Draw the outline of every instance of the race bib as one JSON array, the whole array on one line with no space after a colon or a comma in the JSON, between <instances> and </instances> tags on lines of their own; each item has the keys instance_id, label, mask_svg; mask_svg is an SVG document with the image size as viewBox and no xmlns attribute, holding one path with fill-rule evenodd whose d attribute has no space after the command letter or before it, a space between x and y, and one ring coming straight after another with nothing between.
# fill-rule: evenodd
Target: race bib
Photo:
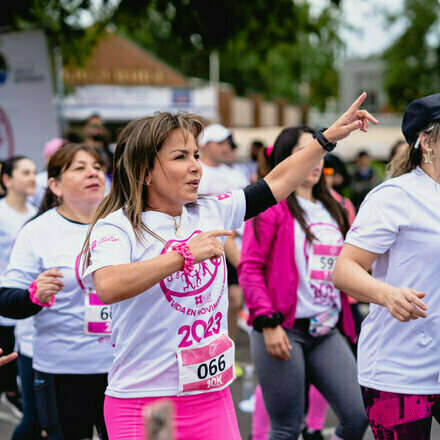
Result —
<instances>
[{"instance_id":1,"label":"race bib","mask_svg":"<svg viewBox=\"0 0 440 440\"><path fill-rule=\"evenodd\" d=\"M85 326L84 330L86 334L93 335L107 335L111 334L111 315L110 306L102 303L97 294L90 289L88 289L85 296Z\"/></svg>"},{"instance_id":2,"label":"race bib","mask_svg":"<svg viewBox=\"0 0 440 440\"><path fill-rule=\"evenodd\" d=\"M179 371L179 391L178 395L183 395L196 394L221 390L228 386L235 378L234 356L235 352L234 342L225 334L222 334L210 342L198 344L194 347L185 349L179 349L177 352Z\"/></svg>"},{"instance_id":3,"label":"race bib","mask_svg":"<svg viewBox=\"0 0 440 440\"><path fill-rule=\"evenodd\" d=\"M313 243L308 265L308 277L309 281L322 282L332 282L332 275L336 260L342 250L342 246L338 245L314 244Z\"/></svg>"}]
</instances>

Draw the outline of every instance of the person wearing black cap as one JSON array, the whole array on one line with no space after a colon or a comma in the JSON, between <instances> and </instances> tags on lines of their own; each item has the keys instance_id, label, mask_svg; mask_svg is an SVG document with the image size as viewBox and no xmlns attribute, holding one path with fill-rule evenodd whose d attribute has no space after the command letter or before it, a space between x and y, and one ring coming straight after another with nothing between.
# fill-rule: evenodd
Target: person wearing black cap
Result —
<instances>
[{"instance_id":1,"label":"person wearing black cap","mask_svg":"<svg viewBox=\"0 0 440 440\"><path fill-rule=\"evenodd\" d=\"M358 346L358 378L363 390L364 401L372 429L376 439L392 438L396 440L422 440L430 438L432 417L440 417L440 316L438 312L440 305L437 283L440 266L440 92L411 102L404 113L402 131L409 146L407 153L396 157L391 164L391 178L371 191L364 201L349 233L334 270L333 279L335 285L358 300L372 303L369 314L363 323ZM368 271L372 266L372 276Z\"/></svg>"}]
</instances>

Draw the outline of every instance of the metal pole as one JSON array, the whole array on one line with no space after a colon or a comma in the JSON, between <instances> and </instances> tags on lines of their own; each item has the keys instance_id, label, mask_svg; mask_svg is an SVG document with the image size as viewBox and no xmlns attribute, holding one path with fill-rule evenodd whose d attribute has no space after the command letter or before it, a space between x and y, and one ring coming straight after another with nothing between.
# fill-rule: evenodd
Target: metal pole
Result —
<instances>
[{"instance_id":1,"label":"metal pole","mask_svg":"<svg viewBox=\"0 0 440 440\"><path fill-rule=\"evenodd\" d=\"M211 86L214 88L217 102L216 105L217 120L221 119L220 118L219 105L219 91L220 69L220 63L218 51L211 51L209 58L209 78Z\"/></svg>"},{"instance_id":2,"label":"metal pole","mask_svg":"<svg viewBox=\"0 0 440 440\"><path fill-rule=\"evenodd\" d=\"M64 84L63 79L63 70L62 55L60 47L56 46L53 51L54 55L55 79L55 100L56 110L59 126L60 131L61 129L61 136L63 136L64 131L65 127L65 123L63 113Z\"/></svg>"}]
</instances>

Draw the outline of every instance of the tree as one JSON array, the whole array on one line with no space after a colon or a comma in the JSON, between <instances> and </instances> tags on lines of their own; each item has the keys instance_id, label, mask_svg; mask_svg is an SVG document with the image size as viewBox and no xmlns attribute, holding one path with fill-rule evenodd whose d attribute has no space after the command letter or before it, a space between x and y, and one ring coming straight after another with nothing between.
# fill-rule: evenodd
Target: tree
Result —
<instances>
[{"instance_id":1,"label":"tree","mask_svg":"<svg viewBox=\"0 0 440 440\"><path fill-rule=\"evenodd\" d=\"M71 63L82 64L103 32L110 21L117 7L114 0L75 0L2 0L2 12L0 16L0 29L5 31L14 30L42 29L47 36L51 48L60 48L63 55L63 62L67 64ZM84 23L92 23L92 26L85 26Z\"/></svg>"},{"instance_id":2,"label":"tree","mask_svg":"<svg viewBox=\"0 0 440 440\"><path fill-rule=\"evenodd\" d=\"M312 14L308 0L297 1L289 0L240 2L236 0L146 0L142 2L131 0L18 0L12 2L7 15L0 18L0 26L8 26L15 29L25 29L34 26L44 29L52 46L62 48L64 64L82 64L107 25L112 24L117 30L159 56L186 75L208 79L209 72L209 54L216 50L220 56L221 79L232 84L239 93L259 92L270 98L282 97L324 107L326 98L337 94L337 76L334 64L341 44L336 32L339 18L338 0L328 0L327 6L316 16ZM84 17L95 24L89 27L84 26Z\"/></svg>"},{"instance_id":3,"label":"tree","mask_svg":"<svg viewBox=\"0 0 440 440\"><path fill-rule=\"evenodd\" d=\"M401 13L395 16L390 17L390 22L394 23L398 20L404 20L408 23L404 31L386 51L383 56L385 61L384 84L391 105L395 110L403 111L410 101L419 97L437 92L440 87L440 42L434 33L438 29L440 13L440 5L438 0L405 0Z\"/></svg>"},{"instance_id":4,"label":"tree","mask_svg":"<svg viewBox=\"0 0 440 440\"><path fill-rule=\"evenodd\" d=\"M144 11L134 15L136 1L126 0L115 15L114 22L119 30L146 48L154 51L169 63L187 75L208 79L209 70L208 59L211 51L216 50L220 53L221 80L231 83L239 94L258 92L269 98L285 97L290 100L301 101L324 107L326 99L337 94L337 75L335 67L338 52L342 45L336 33L339 23L339 9L335 7L336 2L331 2L316 16L312 16L308 1L296 2L289 0L281 0L271 3L266 0L255 0L251 3L226 0L219 2L207 2L203 0L154 1L145 7Z\"/></svg>"}]
</instances>

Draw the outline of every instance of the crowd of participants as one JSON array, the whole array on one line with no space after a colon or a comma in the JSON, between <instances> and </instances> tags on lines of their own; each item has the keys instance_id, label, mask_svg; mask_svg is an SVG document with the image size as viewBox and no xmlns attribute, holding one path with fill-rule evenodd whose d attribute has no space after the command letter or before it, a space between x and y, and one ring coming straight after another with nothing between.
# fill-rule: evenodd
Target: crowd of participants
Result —
<instances>
[{"instance_id":1,"label":"crowd of participants","mask_svg":"<svg viewBox=\"0 0 440 440\"><path fill-rule=\"evenodd\" d=\"M407 107L402 124L404 139L393 144L386 174L364 149L357 153L354 163L347 167L334 150L337 142L359 129L365 132L378 120L361 108L365 93L327 130L300 126L284 128L270 147L255 140L248 161L236 161L237 148L230 130L218 123L207 126L197 115L161 113L130 122L120 133L114 153L101 118L95 114L86 121L83 139L53 139L44 146L45 170L37 174L32 160L21 155L2 162L0 175L3 197L0 201L0 344L6 356L0 357L0 389L5 401L23 413L12 439L91 440L95 429L100 439L149 439L228 440L241 438L228 385L243 373L233 354L240 316L246 316L251 353L258 381L254 397L252 440L294 439L320 440L329 404L340 420L332 439L360 440L370 423L375 439L426 440L439 404L436 296L432 281L437 273L435 254L438 227L440 166L440 93L414 101ZM363 324L357 302L373 304Z\"/></svg>"}]
</instances>

